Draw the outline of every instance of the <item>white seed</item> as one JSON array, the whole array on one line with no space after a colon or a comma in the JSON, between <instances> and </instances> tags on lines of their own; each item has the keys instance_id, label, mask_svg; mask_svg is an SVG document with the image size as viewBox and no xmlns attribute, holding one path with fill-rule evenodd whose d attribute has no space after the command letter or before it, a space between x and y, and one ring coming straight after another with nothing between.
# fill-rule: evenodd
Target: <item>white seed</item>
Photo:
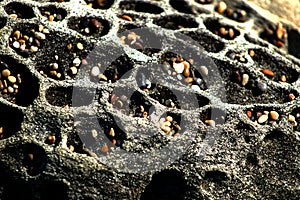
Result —
<instances>
[{"instance_id":1,"label":"white seed","mask_svg":"<svg viewBox=\"0 0 300 200\"><path fill-rule=\"evenodd\" d=\"M50 33L49 29L45 29L47 28L43 29L43 33L45 34L49 34Z\"/></svg>"},{"instance_id":2,"label":"white seed","mask_svg":"<svg viewBox=\"0 0 300 200\"><path fill-rule=\"evenodd\" d=\"M78 57L73 60L73 63L75 66L79 66L81 62L81 61Z\"/></svg>"},{"instance_id":3,"label":"white seed","mask_svg":"<svg viewBox=\"0 0 300 200\"><path fill-rule=\"evenodd\" d=\"M10 86L7 88L7 90L9 93L13 93L14 92L14 88Z\"/></svg>"},{"instance_id":4,"label":"white seed","mask_svg":"<svg viewBox=\"0 0 300 200\"><path fill-rule=\"evenodd\" d=\"M36 38L41 40L45 40L46 38L45 34L40 32L35 32L35 36Z\"/></svg>"},{"instance_id":5,"label":"white seed","mask_svg":"<svg viewBox=\"0 0 300 200\"><path fill-rule=\"evenodd\" d=\"M244 86L248 83L249 79L249 75L247 74L243 74L242 79L242 85Z\"/></svg>"},{"instance_id":6,"label":"white seed","mask_svg":"<svg viewBox=\"0 0 300 200\"><path fill-rule=\"evenodd\" d=\"M14 41L16 42L13 42L13 47L17 49L20 48L20 43L18 41Z\"/></svg>"},{"instance_id":7,"label":"white seed","mask_svg":"<svg viewBox=\"0 0 300 200\"><path fill-rule=\"evenodd\" d=\"M181 73L184 71L184 64L182 63L173 63L173 67L176 72L180 74Z\"/></svg>"},{"instance_id":8,"label":"white seed","mask_svg":"<svg viewBox=\"0 0 300 200\"><path fill-rule=\"evenodd\" d=\"M203 75L207 76L208 74L208 70L206 66L200 66L200 69Z\"/></svg>"},{"instance_id":9,"label":"white seed","mask_svg":"<svg viewBox=\"0 0 300 200\"><path fill-rule=\"evenodd\" d=\"M100 70L99 67L96 66L92 68L91 71L91 76L95 77L99 75L100 74Z\"/></svg>"},{"instance_id":10,"label":"white seed","mask_svg":"<svg viewBox=\"0 0 300 200\"><path fill-rule=\"evenodd\" d=\"M78 73L78 69L75 67L70 67L70 72L71 70L72 75L76 75Z\"/></svg>"},{"instance_id":11,"label":"white seed","mask_svg":"<svg viewBox=\"0 0 300 200\"><path fill-rule=\"evenodd\" d=\"M258 119L258 123L262 124L266 122L268 119L268 115L262 114L264 115L261 115Z\"/></svg>"}]
</instances>

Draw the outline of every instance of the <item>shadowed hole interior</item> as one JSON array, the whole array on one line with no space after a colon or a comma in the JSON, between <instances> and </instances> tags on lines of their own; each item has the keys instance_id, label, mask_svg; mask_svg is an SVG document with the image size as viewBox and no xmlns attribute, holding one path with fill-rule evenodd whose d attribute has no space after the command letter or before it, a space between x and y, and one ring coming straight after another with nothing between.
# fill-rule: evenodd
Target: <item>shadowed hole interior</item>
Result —
<instances>
[{"instance_id":1,"label":"shadowed hole interior","mask_svg":"<svg viewBox=\"0 0 300 200\"><path fill-rule=\"evenodd\" d=\"M45 150L40 146L36 144L32 143L29 143L25 145L23 150L24 154L23 163L24 165L27 169L27 173L32 176L35 176L41 173L45 170L47 163L47 156Z\"/></svg>"},{"instance_id":2,"label":"shadowed hole interior","mask_svg":"<svg viewBox=\"0 0 300 200\"><path fill-rule=\"evenodd\" d=\"M213 182L219 182L226 181L228 178L226 173L218 170L214 170L210 171L206 171L203 178L205 179L203 180L207 180Z\"/></svg>"},{"instance_id":3,"label":"shadowed hole interior","mask_svg":"<svg viewBox=\"0 0 300 200\"><path fill-rule=\"evenodd\" d=\"M29 19L35 17L33 9L29 6L18 2L12 2L4 6L4 8L8 15L15 14L19 17L17 18Z\"/></svg>"},{"instance_id":4,"label":"shadowed hole interior","mask_svg":"<svg viewBox=\"0 0 300 200\"><path fill-rule=\"evenodd\" d=\"M124 1L120 3L120 8L126 10L133 10L137 12L142 12L154 14L159 14L163 12L164 10L158 6L150 3L139 1Z\"/></svg>"},{"instance_id":5,"label":"shadowed hole interior","mask_svg":"<svg viewBox=\"0 0 300 200\"><path fill-rule=\"evenodd\" d=\"M154 24L156 24L164 28L170 29L174 30L182 28L196 28L198 27L198 23L192 18L186 16L182 16L170 15L168 16L162 17L154 20Z\"/></svg>"}]
</instances>

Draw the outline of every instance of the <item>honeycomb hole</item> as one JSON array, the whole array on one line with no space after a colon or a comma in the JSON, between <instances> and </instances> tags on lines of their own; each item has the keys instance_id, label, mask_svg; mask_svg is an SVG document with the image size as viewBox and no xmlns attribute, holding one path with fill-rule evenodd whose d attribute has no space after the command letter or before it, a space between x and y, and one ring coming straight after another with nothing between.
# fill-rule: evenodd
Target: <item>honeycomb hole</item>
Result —
<instances>
[{"instance_id":1,"label":"honeycomb hole","mask_svg":"<svg viewBox=\"0 0 300 200\"><path fill-rule=\"evenodd\" d=\"M226 25L224 23L224 25L219 22L219 20L213 19L209 19L205 21L204 22L205 26L213 33L223 38L228 40L232 40L236 38L236 37L240 35L240 32L233 27L234 26Z\"/></svg>"},{"instance_id":2,"label":"honeycomb hole","mask_svg":"<svg viewBox=\"0 0 300 200\"><path fill-rule=\"evenodd\" d=\"M194 14L194 13L191 7L186 1L182 0L183 1L174 0L170 0L169 2L172 7L176 10L183 13L190 14Z\"/></svg>"},{"instance_id":3,"label":"honeycomb hole","mask_svg":"<svg viewBox=\"0 0 300 200\"><path fill-rule=\"evenodd\" d=\"M140 1L122 1L119 6L121 10L132 10L137 12L141 12L153 14L159 14L163 12L164 10L158 6L154 4L149 3Z\"/></svg>"},{"instance_id":4,"label":"honeycomb hole","mask_svg":"<svg viewBox=\"0 0 300 200\"><path fill-rule=\"evenodd\" d=\"M227 174L226 173L219 170L212 170L210 171L206 171L204 174L204 175L203 179L206 180L213 182L218 182L216 183L228 180Z\"/></svg>"},{"instance_id":5,"label":"honeycomb hole","mask_svg":"<svg viewBox=\"0 0 300 200\"><path fill-rule=\"evenodd\" d=\"M198 23L192 18L185 16L170 15L168 16L162 17L154 20L153 23L164 28L174 30L184 28L196 28L198 27Z\"/></svg>"},{"instance_id":6,"label":"honeycomb hole","mask_svg":"<svg viewBox=\"0 0 300 200\"><path fill-rule=\"evenodd\" d=\"M1 29L6 26L7 23L7 19L2 17L0 17L0 29Z\"/></svg>"},{"instance_id":7,"label":"honeycomb hole","mask_svg":"<svg viewBox=\"0 0 300 200\"><path fill-rule=\"evenodd\" d=\"M17 132L21 130L21 124L23 121L23 113L20 111L14 108L12 108L2 104L0 104L0 113L4 113L0 116L0 140L7 138L13 135Z\"/></svg>"},{"instance_id":8,"label":"honeycomb hole","mask_svg":"<svg viewBox=\"0 0 300 200\"><path fill-rule=\"evenodd\" d=\"M8 15L17 15L18 18L26 19L30 19L35 17L33 9L29 6L22 3L16 2L12 2L3 7Z\"/></svg>"},{"instance_id":9,"label":"honeycomb hole","mask_svg":"<svg viewBox=\"0 0 300 200\"><path fill-rule=\"evenodd\" d=\"M86 0L84 1L88 4L87 5L95 9L108 9L113 5L114 1L115 0Z\"/></svg>"},{"instance_id":10,"label":"honeycomb hole","mask_svg":"<svg viewBox=\"0 0 300 200\"><path fill-rule=\"evenodd\" d=\"M32 143L29 143L24 146L24 151L23 149L24 155L23 164L27 169L27 173L32 176L34 176L38 175L43 172L46 168L47 162L47 156L45 150L40 146L36 144Z\"/></svg>"},{"instance_id":11,"label":"honeycomb hole","mask_svg":"<svg viewBox=\"0 0 300 200\"><path fill-rule=\"evenodd\" d=\"M51 6L43 7L39 8L40 11L42 15L46 17L50 22L55 21L60 21L64 20L67 15L67 11L61 8L57 8L57 7L53 5L49 5Z\"/></svg>"}]
</instances>

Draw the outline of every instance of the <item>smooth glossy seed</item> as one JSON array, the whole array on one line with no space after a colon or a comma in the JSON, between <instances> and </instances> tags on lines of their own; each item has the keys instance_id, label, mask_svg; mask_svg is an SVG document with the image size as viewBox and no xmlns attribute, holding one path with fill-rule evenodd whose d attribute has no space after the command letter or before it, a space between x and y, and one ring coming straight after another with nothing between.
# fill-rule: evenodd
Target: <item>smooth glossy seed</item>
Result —
<instances>
[{"instance_id":1,"label":"smooth glossy seed","mask_svg":"<svg viewBox=\"0 0 300 200\"><path fill-rule=\"evenodd\" d=\"M270 111L269 115L270 113L270 117L272 120L276 120L275 121L279 119L279 114L275 111Z\"/></svg>"},{"instance_id":2,"label":"smooth glossy seed","mask_svg":"<svg viewBox=\"0 0 300 200\"><path fill-rule=\"evenodd\" d=\"M227 4L225 2L221 1L221 3L220 1L217 7L217 9L218 13L222 14L226 11L227 7Z\"/></svg>"},{"instance_id":3,"label":"smooth glossy seed","mask_svg":"<svg viewBox=\"0 0 300 200\"><path fill-rule=\"evenodd\" d=\"M248 118L251 118L252 116L252 112L251 111L247 111L246 113Z\"/></svg>"},{"instance_id":4,"label":"smooth glossy seed","mask_svg":"<svg viewBox=\"0 0 300 200\"><path fill-rule=\"evenodd\" d=\"M168 116L164 119L167 121L172 122L173 120L174 119L170 116Z\"/></svg>"},{"instance_id":5,"label":"smooth glossy seed","mask_svg":"<svg viewBox=\"0 0 300 200\"><path fill-rule=\"evenodd\" d=\"M273 77L274 76L274 72L271 70L267 69L263 69L262 72L263 74L268 76Z\"/></svg>"},{"instance_id":6,"label":"smooth glossy seed","mask_svg":"<svg viewBox=\"0 0 300 200\"><path fill-rule=\"evenodd\" d=\"M109 132L109 135L113 137L115 137L115 132L113 128L111 128Z\"/></svg>"},{"instance_id":7,"label":"smooth glossy seed","mask_svg":"<svg viewBox=\"0 0 300 200\"><path fill-rule=\"evenodd\" d=\"M261 124L265 123L268 119L268 115L264 114L262 115L258 118L258 123Z\"/></svg>"},{"instance_id":8,"label":"smooth glossy seed","mask_svg":"<svg viewBox=\"0 0 300 200\"><path fill-rule=\"evenodd\" d=\"M201 74L207 76L209 72L208 71L207 67L205 66L200 66L200 71L203 73Z\"/></svg>"},{"instance_id":9,"label":"smooth glossy seed","mask_svg":"<svg viewBox=\"0 0 300 200\"><path fill-rule=\"evenodd\" d=\"M2 71L2 75L3 77L7 77L11 75L11 74L10 70L6 69L5 69Z\"/></svg>"},{"instance_id":10,"label":"smooth glossy seed","mask_svg":"<svg viewBox=\"0 0 300 200\"><path fill-rule=\"evenodd\" d=\"M17 80L16 77L12 76L8 76L8 81L14 84L14 82L15 84Z\"/></svg>"},{"instance_id":11,"label":"smooth glossy seed","mask_svg":"<svg viewBox=\"0 0 300 200\"><path fill-rule=\"evenodd\" d=\"M247 74L243 74L242 79L242 85L245 86L249 81L249 75Z\"/></svg>"},{"instance_id":12,"label":"smooth glossy seed","mask_svg":"<svg viewBox=\"0 0 300 200\"><path fill-rule=\"evenodd\" d=\"M79 50L83 50L84 48L82 43L77 43L77 47Z\"/></svg>"},{"instance_id":13,"label":"smooth glossy seed","mask_svg":"<svg viewBox=\"0 0 300 200\"><path fill-rule=\"evenodd\" d=\"M12 44L14 48L18 49L19 47L20 49L20 43L18 41L14 41L16 42L12 42L14 43Z\"/></svg>"},{"instance_id":14,"label":"smooth glossy seed","mask_svg":"<svg viewBox=\"0 0 300 200\"><path fill-rule=\"evenodd\" d=\"M290 100L291 101L295 99L295 95L291 93L288 95L288 96Z\"/></svg>"},{"instance_id":15,"label":"smooth glossy seed","mask_svg":"<svg viewBox=\"0 0 300 200\"><path fill-rule=\"evenodd\" d=\"M7 88L8 93L9 92L10 93L14 93L14 88L10 86Z\"/></svg>"}]
</instances>

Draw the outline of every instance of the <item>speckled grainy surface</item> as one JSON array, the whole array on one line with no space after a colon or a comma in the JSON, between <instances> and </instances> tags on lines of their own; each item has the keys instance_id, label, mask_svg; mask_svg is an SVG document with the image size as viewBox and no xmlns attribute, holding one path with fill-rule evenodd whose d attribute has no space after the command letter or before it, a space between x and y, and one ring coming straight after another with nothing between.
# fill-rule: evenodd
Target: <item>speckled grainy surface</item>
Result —
<instances>
[{"instance_id":1,"label":"speckled grainy surface","mask_svg":"<svg viewBox=\"0 0 300 200\"><path fill-rule=\"evenodd\" d=\"M273 19L265 19L265 13L256 11L244 1L225 1L231 9L246 9L248 18L245 22L238 22L216 12L215 7L219 1L203 4L192 1L161 0L153 1L115 1L99 8L92 8L83 0L72 0L64 2L32 1L15 1L21 4L11 4L9 0L0 1L0 60L7 64L12 73L20 74L22 81L19 92L16 96L0 93L0 125L4 134L0 133L0 199L298 199L300 195L300 133L299 82L300 62L300 34L298 29L289 24L282 22L287 34L282 47L278 48L272 44L273 40L263 40L266 25L275 26L279 23ZM142 146L136 144L142 141L133 139L135 135L150 128L144 124L137 130L128 125L130 121L139 121L139 117L120 114L115 107L111 105L110 94L117 85L123 88L134 87L131 81L116 81L114 69L123 74L131 70L136 73L145 66L146 61L153 62L164 57L164 52L153 49L136 50L123 46L116 37L119 31L131 27L162 27L163 31L151 32L151 37L165 50L172 41L177 41L176 32L189 36L204 48L203 54L211 58L219 70L222 81L214 84L224 86L225 98L217 88L195 92L201 106L193 111L199 114L200 118L193 118L190 111L178 109L173 110L174 117L181 113L188 122L188 127L182 127L184 131L177 139L183 141L192 139L187 147L178 145L179 150L185 151L181 157L162 169L158 165L152 172L142 173L124 172L122 159L115 161L113 168L96 159L94 149L88 149L79 136L88 136L94 124L91 119L93 106L97 108L97 119L107 134L112 126L118 134L117 145L128 151L136 151L143 152L165 144L162 131L151 127L159 135L152 140L145 140ZM97 48L103 50L95 53L101 62L110 67L103 73L110 81L96 82L92 80L79 81L70 72L74 58L83 59ZM9 38L18 30L29 33L33 28L37 29L40 24L49 30L37 53L29 54L20 54L11 47ZM143 101L155 102L163 108L168 107L160 103L161 98L170 98L173 94L164 88L157 93L147 93L136 88L140 94L132 98L133 110ZM225 122L210 128L205 121L214 107L211 103L214 98L220 103L218 113L226 113ZM212 129L220 131L216 138L212 149L205 156L201 156L207 131ZM80 21L87 18L100 20L103 29L88 33L82 30ZM275 111L280 115L277 120L261 123L255 122L256 112ZM85 98L76 105L72 104L72 86L76 84L80 86ZM51 76L48 67L53 62L59 63L61 76ZM55 22L49 22L44 12L48 7L51 12L62 13ZM117 127L113 117L120 118L128 132L124 135ZM234 37L217 34L223 26L234 31ZM91 66L82 64L78 69L88 74ZM116 53L121 55L115 62L110 63L108 57ZM247 74L254 83L247 82L243 87L243 74ZM86 131L76 130L75 124L80 123L86 126ZM132 17L132 22L120 19L124 13ZM270 76L261 72L262 68L270 70L276 75ZM83 44L84 48L81 52L75 47L79 42ZM181 49L197 48L194 44L189 44ZM17 19L12 14L17 8L21 9L14 14L21 14ZM85 113L84 118L76 118L79 112ZM51 143L48 136L55 136L55 142ZM190 130L197 130L192 137L188 134ZM177 91L184 93L186 89L178 87ZM162 38L161 33L168 35L169 39ZM159 158L169 154L155 154ZM95 94L88 89L97 89ZM287 81L282 81L282 75L286 77ZM250 50L254 50L254 55L250 55ZM127 78L135 79L134 74ZM181 41L173 44L185 44ZM68 51L68 44L73 45ZM144 94L143 100L138 98Z\"/></svg>"}]
</instances>

